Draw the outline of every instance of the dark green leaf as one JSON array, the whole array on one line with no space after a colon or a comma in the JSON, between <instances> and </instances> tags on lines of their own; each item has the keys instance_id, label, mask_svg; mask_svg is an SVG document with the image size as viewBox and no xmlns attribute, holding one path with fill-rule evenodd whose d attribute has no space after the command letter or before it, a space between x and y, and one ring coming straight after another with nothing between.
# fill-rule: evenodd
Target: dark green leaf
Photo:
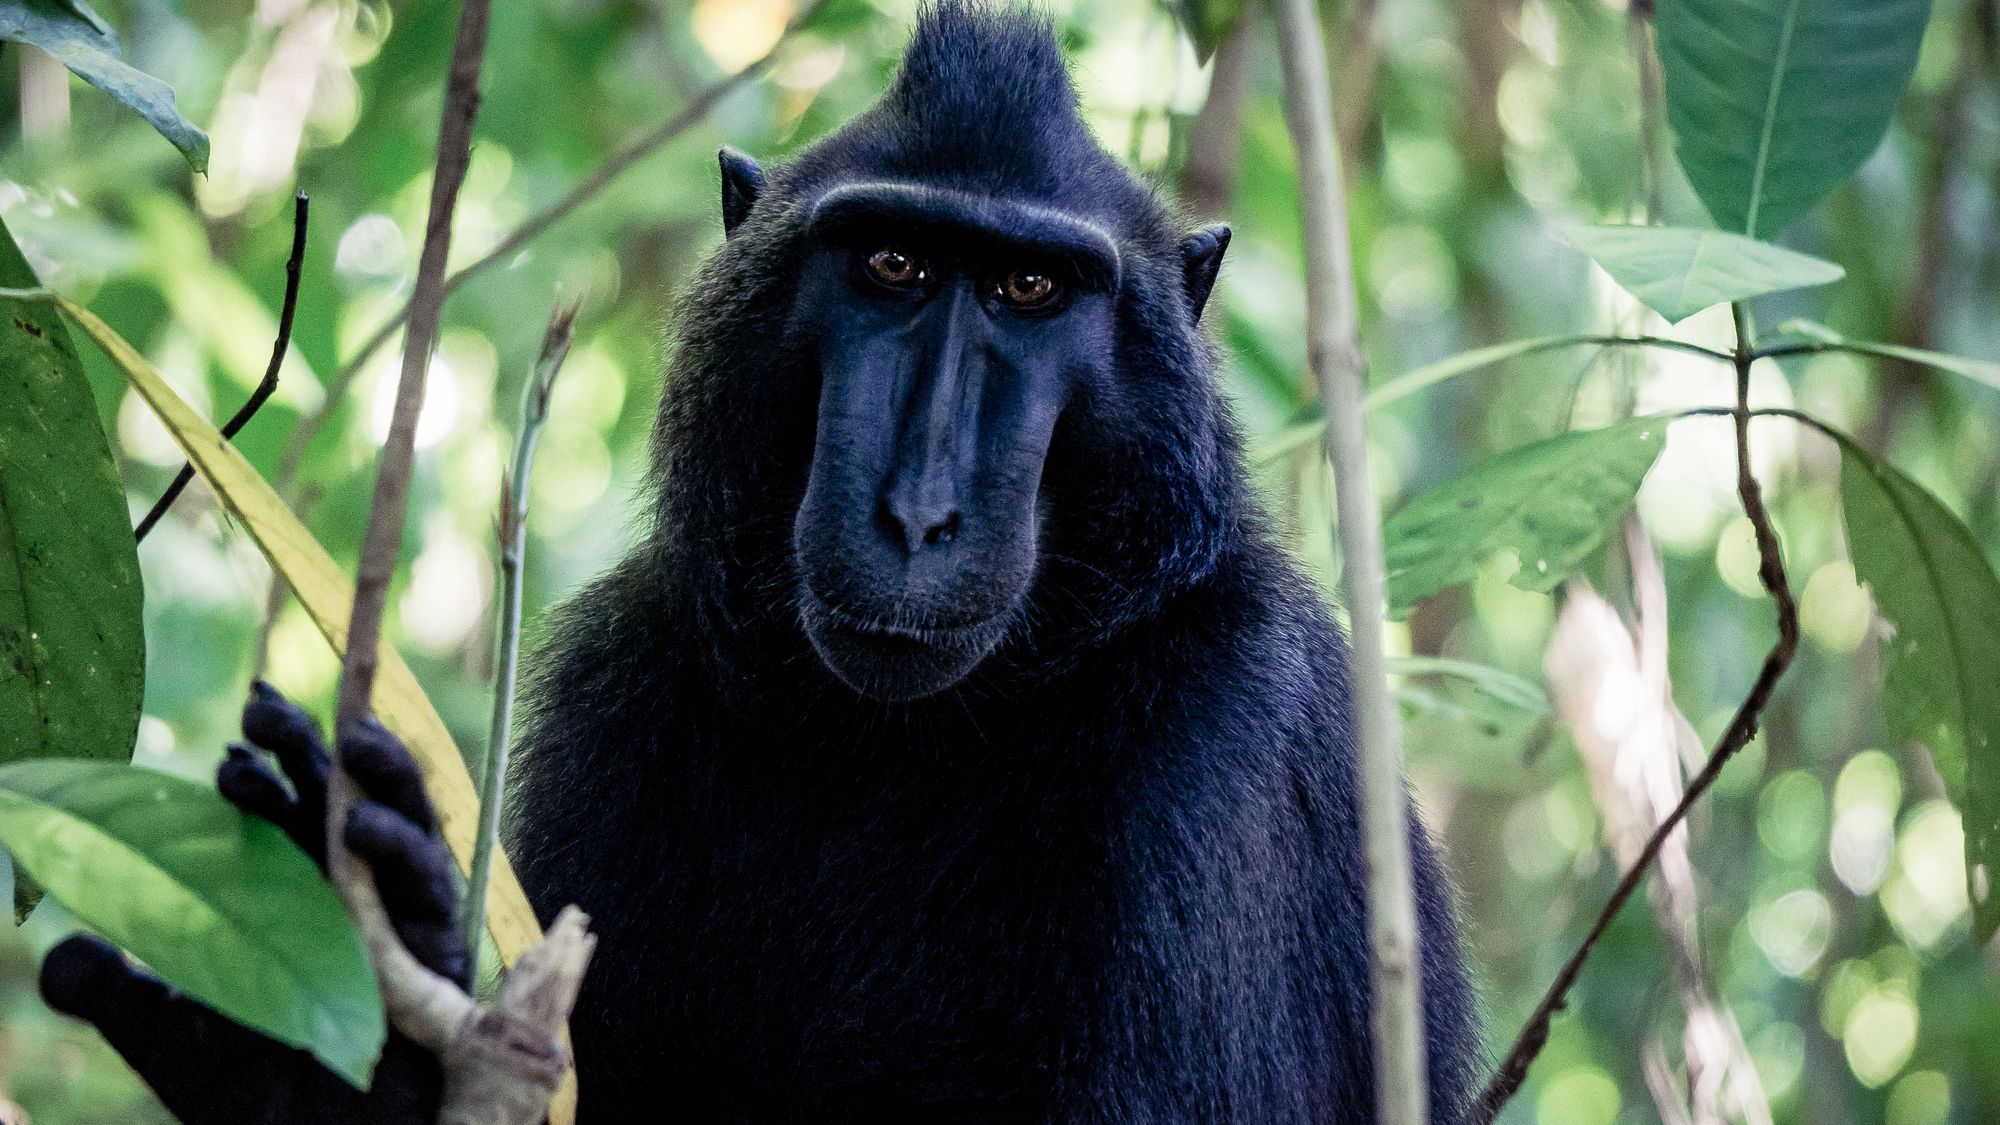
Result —
<instances>
[{"instance_id":1,"label":"dark green leaf","mask_svg":"<svg viewBox=\"0 0 2000 1125\"><path fill-rule=\"evenodd\" d=\"M144 684L144 649L140 575L125 499L85 376L67 330L49 299L0 298L0 501L0 763L40 756L127 758L135 740ZM38 283L4 227L0 225L0 287L33 289Z\"/></svg>"},{"instance_id":2,"label":"dark green leaf","mask_svg":"<svg viewBox=\"0 0 2000 1125\"><path fill-rule=\"evenodd\" d=\"M1713 230L1652 226L1588 226L1568 229L1567 237L1637 299L1673 323L1711 307L1773 292L1828 284L1845 276L1841 266L1746 237Z\"/></svg>"},{"instance_id":3,"label":"dark green leaf","mask_svg":"<svg viewBox=\"0 0 2000 1125\"><path fill-rule=\"evenodd\" d=\"M1187 33L1201 62L1206 63L1225 41L1241 19L1246 7L1246 0L1173 0L1172 9Z\"/></svg>"},{"instance_id":4,"label":"dark green leaf","mask_svg":"<svg viewBox=\"0 0 2000 1125\"><path fill-rule=\"evenodd\" d=\"M1674 131L1680 164L1718 226L1757 237L1772 237L1842 184L1876 148L1913 73L1931 6L1930 0L1676 0L1658 6L1657 29L1668 121Z\"/></svg>"},{"instance_id":5,"label":"dark green leaf","mask_svg":"<svg viewBox=\"0 0 2000 1125\"><path fill-rule=\"evenodd\" d=\"M1890 729L1900 738L1927 745L1963 815L1967 876L1973 890L1975 927L1982 943L2000 928L2000 895L1979 900L1977 871L1983 867L1990 880L2000 872L2000 696L2000 579L1964 524L1917 483L1842 437L1842 508L1856 576L1871 589L1883 616L1894 626L1894 636L1883 646L1886 671L1884 705Z\"/></svg>"},{"instance_id":6,"label":"dark green leaf","mask_svg":"<svg viewBox=\"0 0 2000 1125\"><path fill-rule=\"evenodd\" d=\"M87 82L140 114L181 152L196 172L206 172L210 146L207 135L178 112L172 90L165 82L123 63L114 31L82 0L0 0L0 38L30 44L43 50Z\"/></svg>"},{"instance_id":7,"label":"dark green leaf","mask_svg":"<svg viewBox=\"0 0 2000 1125\"><path fill-rule=\"evenodd\" d=\"M1404 615L1417 600L1474 576L1486 558L1513 550L1521 561L1512 583L1528 590L1548 591L1597 547L1616 519L1628 507L1663 446L1667 421L1657 418L1640 418L1602 429L1569 433L1504 453L1409 503L1384 525L1389 602L1393 614Z\"/></svg>"},{"instance_id":8,"label":"dark green leaf","mask_svg":"<svg viewBox=\"0 0 2000 1125\"><path fill-rule=\"evenodd\" d=\"M382 1002L360 935L335 893L314 864L275 825L240 813L212 789L160 772L112 763L45 760L0 767L0 840L63 906L187 994L250 1027L311 1052L337 1073L364 1089L386 1034Z\"/></svg>"}]
</instances>

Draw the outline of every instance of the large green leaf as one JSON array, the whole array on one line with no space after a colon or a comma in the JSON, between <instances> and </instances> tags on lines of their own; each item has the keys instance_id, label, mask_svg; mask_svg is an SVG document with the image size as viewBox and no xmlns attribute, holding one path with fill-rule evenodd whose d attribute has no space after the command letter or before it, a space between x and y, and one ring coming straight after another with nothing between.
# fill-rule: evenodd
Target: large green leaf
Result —
<instances>
[{"instance_id":1,"label":"large green leaf","mask_svg":"<svg viewBox=\"0 0 2000 1125\"><path fill-rule=\"evenodd\" d=\"M1845 276L1841 266L1746 237L1715 230L1653 226L1582 226L1567 230L1569 240L1595 261L1628 292L1672 323L1711 307L1773 292L1827 284Z\"/></svg>"},{"instance_id":2,"label":"large green leaf","mask_svg":"<svg viewBox=\"0 0 2000 1125\"><path fill-rule=\"evenodd\" d=\"M1931 0L1675 0L1659 5L1656 19L1667 114L1683 169L1714 220L1721 227L1759 237L1773 236L1839 186L1875 149L1912 74L1931 7Z\"/></svg>"},{"instance_id":3,"label":"large green leaf","mask_svg":"<svg viewBox=\"0 0 2000 1125\"><path fill-rule=\"evenodd\" d=\"M51 299L0 298L0 492L0 763L36 756L127 758L135 740L143 693L144 651L140 576L125 498L79 357ZM37 279L0 224L0 287L34 288Z\"/></svg>"},{"instance_id":4,"label":"large green leaf","mask_svg":"<svg viewBox=\"0 0 2000 1125\"><path fill-rule=\"evenodd\" d=\"M1404 615L1416 601L1446 587L1471 579L1485 560L1504 551L1514 551L1521 562L1512 583L1528 590L1548 591L1595 549L1631 501L1664 445L1666 419L1642 418L1601 429L1569 433L1506 452L1409 503L1384 524L1388 593L1392 614Z\"/></svg>"},{"instance_id":5,"label":"large green leaf","mask_svg":"<svg viewBox=\"0 0 2000 1125\"><path fill-rule=\"evenodd\" d=\"M165 82L123 63L115 31L82 0L0 0L0 39L29 43L51 55L82 79L139 113L181 152L196 172L206 172L210 146L207 135L178 112L172 89Z\"/></svg>"},{"instance_id":6,"label":"large green leaf","mask_svg":"<svg viewBox=\"0 0 2000 1125\"><path fill-rule=\"evenodd\" d=\"M1886 674L1884 705L1889 726L1898 737L1927 745L1963 815L1968 880L1973 890L1975 926L1982 943L2000 928L2000 894L1979 901L1977 871L1983 866L1990 881L2000 878L2000 580L1965 525L1917 483L1847 439L1841 437L1844 520L1856 575L1871 588L1883 616L1894 625L1894 636L1884 647Z\"/></svg>"},{"instance_id":7,"label":"large green leaf","mask_svg":"<svg viewBox=\"0 0 2000 1125\"><path fill-rule=\"evenodd\" d=\"M385 1020L380 994L358 931L333 890L310 859L271 823L242 814L210 788L145 768L109 763L45 760L0 767L0 838L15 857L66 908L187 994L250 1027L307 1050L358 1087L365 1088L385 1038Z\"/></svg>"}]
</instances>

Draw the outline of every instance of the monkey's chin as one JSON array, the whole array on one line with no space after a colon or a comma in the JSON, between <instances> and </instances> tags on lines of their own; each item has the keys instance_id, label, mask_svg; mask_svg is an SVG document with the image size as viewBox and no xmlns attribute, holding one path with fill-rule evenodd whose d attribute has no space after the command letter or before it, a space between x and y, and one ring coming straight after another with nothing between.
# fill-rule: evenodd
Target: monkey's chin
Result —
<instances>
[{"instance_id":1,"label":"monkey's chin","mask_svg":"<svg viewBox=\"0 0 2000 1125\"><path fill-rule=\"evenodd\" d=\"M833 612L817 599L808 595L800 613L805 632L822 662L837 679L860 696L884 702L907 702L935 694L954 686L971 673L997 645L1006 631L1005 615L965 626L913 628L881 622L861 621Z\"/></svg>"}]
</instances>

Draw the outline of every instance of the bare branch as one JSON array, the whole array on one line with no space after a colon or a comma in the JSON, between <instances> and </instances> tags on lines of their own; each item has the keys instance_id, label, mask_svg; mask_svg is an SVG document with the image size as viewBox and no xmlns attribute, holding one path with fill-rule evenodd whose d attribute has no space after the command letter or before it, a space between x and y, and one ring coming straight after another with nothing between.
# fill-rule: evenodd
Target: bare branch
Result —
<instances>
[{"instance_id":1,"label":"bare branch","mask_svg":"<svg viewBox=\"0 0 2000 1125\"><path fill-rule=\"evenodd\" d=\"M245 403L220 429L224 439L234 438L276 390L283 361L287 353L295 315L308 225L309 200L304 190L295 195L293 240L286 266L286 281L279 322L271 357L262 379ZM191 464L184 464L172 482L135 529L135 539L142 541L194 478L195 470Z\"/></svg>"},{"instance_id":2,"label":"bare branch","mask_svg":"<svg viewBox=\"0 0 2000 1125\"><path fill-rule=\"evenodd\" d=\"M1284 79L1286 115L1298 161L1307 281L1309 372L1325 424L1325 444L1334 469L1343 582L1350 619L1355 720L1360 743L1361 811L1366 848L1376 1115L1384 1125L1423 1125L1429 1120L1416 921L1399 720L1386 672L1385 593L1380 514L1368 471L1365 425L1365 367L1357 336L1358 316L1345 200L1323 36L1314 0L1279 0L1274 5Z\"/></svg>"},{"instance_id":3,"label":"bare branch","mask_svg":"<svg viewBox=\"0 0 2000 1125\"><path fill-rule=\"evenodd\" d=\"M1737 404L1730 413L1735 423L1739 500L1754 529L1760 557L1759 579L1776 604L1778 639L1766 657L1754 683L1701 771L1691 780L1680 799L1651 835L1522 1029L1469 1119L1472 1125L1488 1125L1519 1088L1533 1062L1546 1044L1553 1015L1565 1007L1568 993L1589 956L1615 916L1640 885L1664 846L1695 803L1709 790L1728 761L1751 740L1778 681L1795 656L1799 634L1797 608L1789 587L1776 533L1750 465L1748 427L1752 414L1779 413L1794 417L1794 412L1752 411L1748 405L1749 375L1756 353L1746 311L1740 303L1732 306L1738 337L1734 360L1737 373Z\"/></svg>"}]
</instances>

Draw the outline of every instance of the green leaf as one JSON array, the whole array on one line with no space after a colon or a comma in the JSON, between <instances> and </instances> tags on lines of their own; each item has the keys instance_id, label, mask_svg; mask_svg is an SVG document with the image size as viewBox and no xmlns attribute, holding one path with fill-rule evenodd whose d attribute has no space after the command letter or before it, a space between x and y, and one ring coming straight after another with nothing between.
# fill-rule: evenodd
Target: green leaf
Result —
<instances>
[{"instance_id":1,"label":"green leaf","mask_svg":"<svg viewBox=\"0 0 2000 1125\"><path fill-rule=\"evenodd\" d=\"M2000 390L2000 364L1890 343L1849 340L1833 330L1810 320L1789 320L1779 326L1779 332L1806 337L1818 346L1801 351L1841 351L1897 360L1930 367L1963 377L1993 389ZM1783 345L1773 351L1776 357L1792 353Z\"/></svg>"},{"instance_id":2,"label":"green leaf","mask_svg":"<svg viewBox=\"0 0 2000 1125\"><path fill-rule=\"evenodd\" d=\"M69 334L51 299L0 297L0 763L45 756L127 759L135 741L145 683L141 576L125 498L91 392ZM4 227L0 224L0 286L31 289L39 284Z\"/></svg>"},{"instance_id":3,"label":"green leaf","mask_svg":"<svg viewBox=\"0 0 2000 1125\"><path fill-rule=\"evenodd\" d=\"M1246 0L1174 0L1171 6L1175 15L1186 31L1195 49L1198 60L1204 64L1208 62L1241 20L1246 7Z\"/></svg>"},{"instance_id":4,"label":"green leaf","mask_svg":"<svg viewBox=\"0 0 2000 1125\"><path fill-rule=\"evenodd\" d=\"M1400 618L1419 599L1473 577L1485 559L1511 549L1522 561L1511 582L1524 589L1547 592L1597 547L1618 516L1630 506L1638 488L1663 448L1667 419L1640 418L1602 429L1573 432L1506 452L1409 503L1384 524L1385 556L1390 611Z\"/></svg>"},{"instance_id":5,"label":"green leaf","mask_svg":"<svg viewBox=\"0 0 2000 1125\"><path fill-rule=\"evenodd\" d=\"M1836 435L1842 446L1842 495L1844 519L1856 576L1871 589L1883 616L1894 625L1894 637L1883 646L1885 665L1884 707L1889 727L1897 737L1927 745L1963 814L1967 872L1978 939L1982 944L2000 928L2000 895L1979 899L1977 872L1983 867L1990 881L2000 877L2000 728L2000 580L1965 525L1917 483L1846 438Z\"/></svg>"},{"instance_id":6,"label":"green leaf","mask_svg":"<svg viewBox=\"0 0 2000 1125\"><path fill-rule=\"evenodd\" d=\"M1671 322L1678 322L1708 308L1769 293L1828 284L1845 276L1842 266L1739 235L1714 230L1653 226L1582 226L1565 231L1569 240L1595 261L1628 292Z\"/></svg>"},{"instance_id":7,"label":"green leaf","mask_svg":"<svg viewBox=\"0 0 2000 1125\"><path fill-rule=\"evenodd\" d=\"M206 172L210 148L208 136L179 113L171 86L122 62L116 34L83 0L0 0L0 38L30 44L50 54L82 79L139 113L181 152L196 172Z\"/></svg>"},{"instance_id":8,"label":"green leaf","mask_svg":"<svg viewBox=\"0 0 2000 1125\"><path fill-rule=\"evenodd\" d=\"M1678 158L1698 195L1719 227L1759 237L1773 236L1843 183L1876 148L1913 73L1931 7L1931 0L1677 0L1659 5L1656 21L1668 122L1675 133Z\"/></svg>"},{"instance_id":9,"label":"green leaf","mask_svg":"<svg viewBox=\"0 0 2000 1125\"><path fill-rule=\"evenodd\" d=\"M211 789L171 775L122 764L45 760L0 767L0 840L62 905L186 994L248 1026L309 1052L359 1088L365 1088L386 1035L382 1001L360 935L329 883L310 860L274 824L242 814Z\"/></svg>"},{"instance_id":10,"label":"green leaf","mask_svg":"<svg viewBox=\"0 0 2000 1125\"><path fill-rule=\"evenodd\" d=\"M1490 699L1507 707L1536 715L1548 714L1549 707L1546 693L1540 686L1515 674L1493 666L1458 659L1412 655L1387 658L1388 671L1393 675L1409 677L1426 676L1455 679L1471 686Z\"/></svg>"}]
</instances>

